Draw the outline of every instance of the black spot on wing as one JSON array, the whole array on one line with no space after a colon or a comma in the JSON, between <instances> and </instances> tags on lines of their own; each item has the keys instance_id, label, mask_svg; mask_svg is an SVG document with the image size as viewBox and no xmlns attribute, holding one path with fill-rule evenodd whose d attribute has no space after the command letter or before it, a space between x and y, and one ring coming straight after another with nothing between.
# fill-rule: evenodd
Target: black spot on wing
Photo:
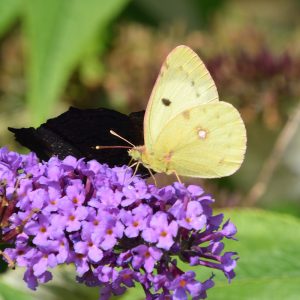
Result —
<instances>
[{"instance_id":1,"label":"black spot on wing","mask_svg":"<svg viewBox=\"0 0 300 300\"><path fill-rule=\"evenodd\" d=\"M162 103L166 106L169 106L171 103L172 102L168 99L164 98L161 99Z\"/></svg>"}]
</instances>

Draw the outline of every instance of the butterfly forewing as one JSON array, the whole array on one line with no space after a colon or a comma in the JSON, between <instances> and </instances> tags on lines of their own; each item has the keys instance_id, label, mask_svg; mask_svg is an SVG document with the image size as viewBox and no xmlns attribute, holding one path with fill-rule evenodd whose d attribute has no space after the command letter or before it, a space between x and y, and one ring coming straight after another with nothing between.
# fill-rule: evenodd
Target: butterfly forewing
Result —
<instances>
[{"instance_id":1,"label":"butterfly forewing","mask_svg":"<svg viewBox=\"0 0 300 300\"><path fill-rule=\"evenodd\" d=\"M178 46L169 54L162 66L158 77L152 92L146 111L144 122L144 135L146 148L150 150L167 123L181 112L192 107L205 103L214 102L218 102L218 95L216 87L212 78L205 66L195 52L186 46Z\"/></svg>"},{"instance_id":2,"label":"butterfly forewing","mask_svg":"<svg viewBox=\"0 0 300 300\"><path fill-rule=\"evenodd\" d=\"M237 110L231 104L224 102L216 102L199 105L197 107L191 108L179 114L171 120L165 125L153 147L153 151L155 154L155 159L161 161L165 172L170 173L175 171L178 175L194 177L211 178L227 176L235 172L240 166L243 160L246 147L246 133L244 124Z\"/></svg>"}]
</instances>

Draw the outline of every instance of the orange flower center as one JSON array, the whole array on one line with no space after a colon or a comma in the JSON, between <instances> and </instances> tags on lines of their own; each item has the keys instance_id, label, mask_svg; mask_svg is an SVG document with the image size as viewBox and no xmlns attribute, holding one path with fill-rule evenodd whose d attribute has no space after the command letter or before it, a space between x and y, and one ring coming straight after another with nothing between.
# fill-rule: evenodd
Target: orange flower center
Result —
<instances>
[{"instance_id":1,"label":"orange flower center","mask_svg":"<svg viewBox=\"0 0 300 300\"><path fill-rule=\"evenodd\" d=\"M69 218L70 221L74 221L75 220L75 216L74 215L70 215Z\"/></svg>"},{"instance_id":2,"label":"orange flower center","mask_svg":"<svg viewBox=\"0 0 300 300\"><path fill-rule=\"evenodd\" d=\"M179 282L179 284L181 287L185 287L187 282L183 279Z\"/></svg>"},{"instance_id":3,"label":"orange flower center","mask_svg":"<svg viewBox=\"0 0 300 300\"><path fill-rule=\"evenodd\" d=\"M162 231L160 235L163 237L166 237L167 236L167 232L166 231Z\"/></svg>"},{"instance_id":4,"label":"orange flower center","mask_svg":"<svg viewBox=\"0 0 300 300\"><path fill-rule=\"evenodd\" d=\"M123 274L123 278L126 279L132 278L131 277L131 275L129 274Z\"/></svg>"},{"instance_id":5,"label":"orange flower center","mask_svg":"<svg viewBox=\"0 0 300 300\"><path fill-rule=\"evenodd\" d=\"M106 233L109 235L111 235L113 232L113 230L111 229L107 229Z\"/></svg>"}]
</instances>

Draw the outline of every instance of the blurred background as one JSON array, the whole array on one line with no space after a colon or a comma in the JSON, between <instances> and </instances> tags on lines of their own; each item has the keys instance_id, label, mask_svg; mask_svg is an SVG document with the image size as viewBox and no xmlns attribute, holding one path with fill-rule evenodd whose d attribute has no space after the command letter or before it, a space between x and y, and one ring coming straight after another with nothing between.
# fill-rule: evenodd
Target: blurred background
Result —
<instances>
[{"instance_id":1,"label":"blurred background","mask_svg":"<svg viewBox=\"0 0 300 300\"><path fill-rule=\"evenodd\" d=\"M180 44L186 44L196 51L205 63L216 83L221 100L229 102L238 108L247 127L248 144L245 162L236 174L228 178L197 182L214 195L216 208L225 210L227 215L237 224L240 234L238 243L229 243L233 250L237 249L241 257L236 279L229 286L219 274L220 282L211 294L214 299L300 299L300 258L297 250L300 230L300 154L300 0L186 0L109 0L44 0L0 0L0 146L7 145L12 151L25 151L14 140L7 127L19 127L38 126L49 118L57 116L72 106L83 108L107 107L126 113L145 109L152 88L162 62L170 50ZM68 291L57 283L41 291L50 299L63 299ZM97 293L87 296L91 289L80 289L72 281L67 283L74 298L83 296L89 299L97 299ZM5 272L0 281L8 291L18 272ZM24 290L18 299L37 296ZM159 177L160 184L167 184L171 178ZM134 294L129 294L128 299L144 299ZM0 294L0 298L9 299L9 293L4 295ZM245 291L254 288L252 295ZM196 183L188 178L188 183Z\"/></svg>"}]
</instances>

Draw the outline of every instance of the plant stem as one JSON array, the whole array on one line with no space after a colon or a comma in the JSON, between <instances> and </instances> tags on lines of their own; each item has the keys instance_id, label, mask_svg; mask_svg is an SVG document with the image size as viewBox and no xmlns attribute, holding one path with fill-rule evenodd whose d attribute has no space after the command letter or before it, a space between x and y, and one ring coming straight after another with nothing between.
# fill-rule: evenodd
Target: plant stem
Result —
<instances>
[{"instance_id":1,"label":"plant stem","mask_svg":"<svg viewBox=\"0 0 300 300\"><path fill-rule=\"evenodd\" d=\"M296 108L279 135L276 141L272 151L270 155L264 163L255 183L250 190L246 196L244 204L247 206L252 206L263 196L267 189L269 183L273 175L276 168L292 139L296 133L300 122L300 101Z\"/></svg>"}]
</instances>

